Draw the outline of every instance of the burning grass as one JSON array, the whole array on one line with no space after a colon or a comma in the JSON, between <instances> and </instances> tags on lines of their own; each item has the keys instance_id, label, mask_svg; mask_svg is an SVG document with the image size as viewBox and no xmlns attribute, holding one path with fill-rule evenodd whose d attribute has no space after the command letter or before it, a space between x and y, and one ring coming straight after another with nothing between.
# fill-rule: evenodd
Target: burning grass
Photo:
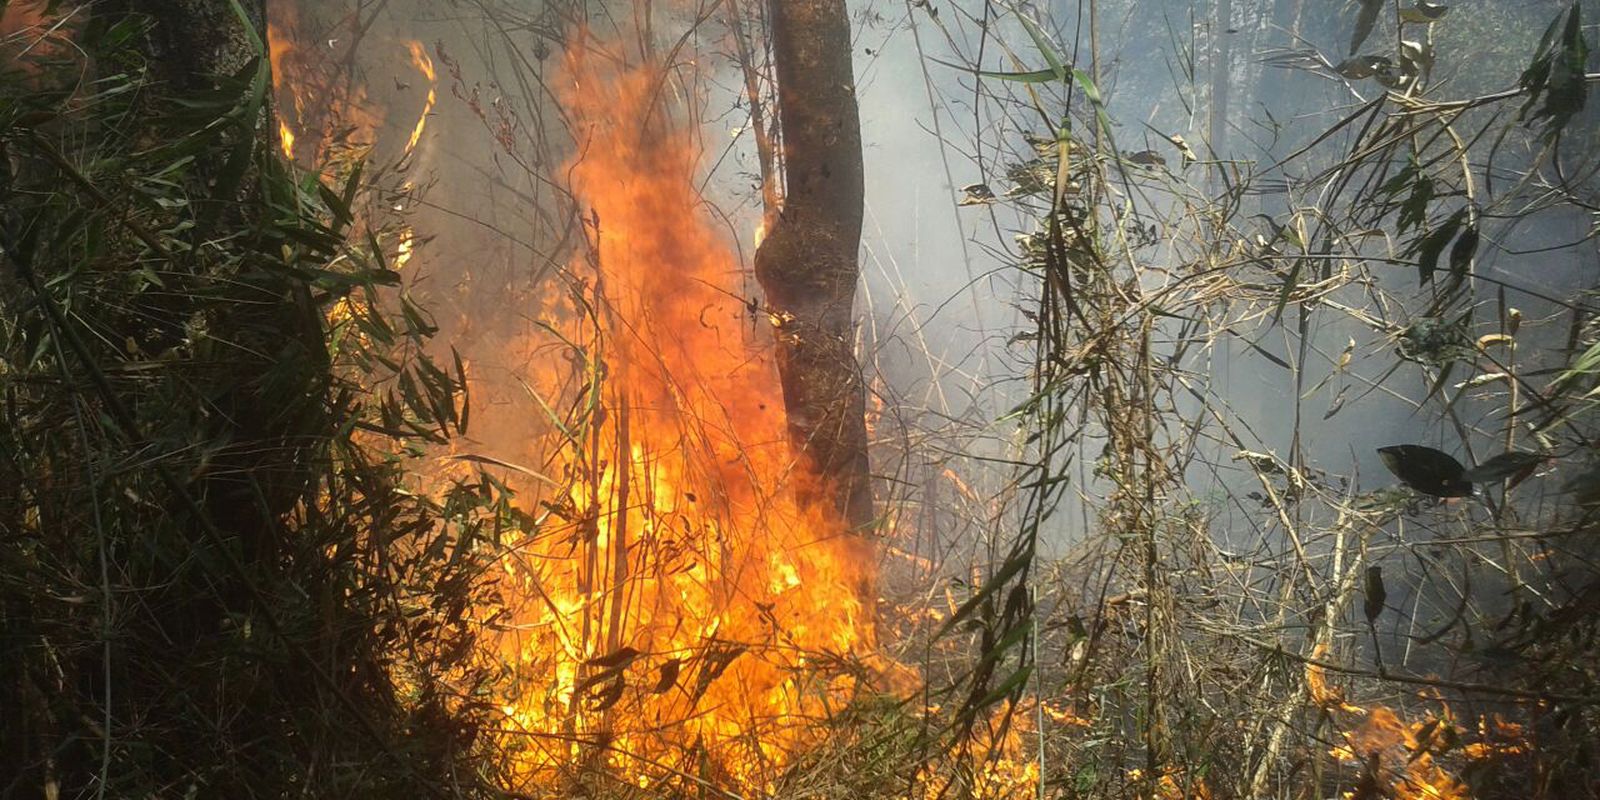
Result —
<instances>
[{"instance_id":1,"label":"burning grass","mask_svg":"<svg viewBox=\"0 0 1600 800\"><path fill-rule=\"evenodd\" d=\"M871 601L858 593L873 567L840 520L822 508L799 501L808 473L789 453L769 331L755 325L739 292L739 260L703 216L690 180L700 157L689 132L660 101L660 69L650 64L619 70L597 64L579 49L569 56L562 82L562 103L575 120L576 155L568 167L590 245L562 273L566 291L546 314L561 343L545 351L548 365L532 387L563 439L547 470L563 488L537 494L544 524L510 548L505 567L521 600L503 647L524 677L505 703L514 736L525 735L519 767L534 785L598 759L645 782L711 770L747 787L773 786L796 751L815 741L828 718L880 684L871 667L876 647Z\"/></svg>"},{"instance_id":2,"label":"burning grass","mask_svg":"<svg viewBox=\"0 0 1600 800\"><path fill-rule=\"evenodd\" d=\"M1041 282L1036 329L1011 340L1039 347L1030 366L1037 393L1017 407L1028 434L1020 475L975 477L939 463L924 485L930 512L983 519L965 563L948 563L906 543L940 539L940 526L905 513L912 500L891 491L884 537L907 568L880 576L870 550L829 513L798 498L819 495L788 448L770 345L785 323L747 295L735 242L706 218L694 117L667 103L681 88L658 62L617 57L626 47L573 34L553 95L570 127L571 151L520 160L562 180L572 242L532 296L507 293L533 321L471 364L510 354L524 362L514 420L495 429L530 468L455 453L514 484L518 519L497 544L505 613L491 614L506 678L480 694L493 697L506 786L528 795L668 796L1273 797L1467 797L1525 774L1536 787L1558 786L1520 760L1538 745L1566 754L1568 745L1531 739L1532 722L1559 716L1536 687L1519 689L1502 708L1481 704L1484 684L1428 677L1414 660L1384 672L1392 607L1368 599L1364 626L1352 613L1372 565L1409 554L1439 573L1489 561L1522 593L1518 570L1571 568L1512 542L1513 515L1425 504L1396 490L1361 493L1296 450L1276 449L1206 374L1206 359L1246 332L1263 333L1299 312L1301 351L1286 357L1249 345L1294 381L1296 403L1326 390L1325 422L1342 411L1364 354L1388 346L1352 336L1342 354L1322 354L1307 314L1338 314L1384 338L1404 328L1385 315L1408 302L1380 289L1362 253L1343 259L1306 252L1315 230L1343 211L1307 207L1260 226L1149 160L1123 163L1109 134L1029 148L1030 182L1009 195L1037 225L1019 240L1018 268ZM1068 478L1084 508L1083 545L1049 565L1035 551ZM438 101L428 51L410 44L411 69L430 84L420 116L384 124L405 156L426 147ZM1155 212L1165 240L1111 199L1151 193L1155 175L1178 182L1172 208ZM1537 590L1495 630L1546 624L1566 601ZM513 157L530 129L496 97L493 146ZM1432 620L1448 631L1493 627L1460 590L1461 608ZM1472 542L1425 550L1399 534L1411 524ZM1225 500L1197 496L1190 481L1229 478ZM1275 545L1223 546L1233 524ZM1428 695L1396 697L1383 689L1397 680L1433 688ZM899 598L882 629L873 584ZM874 436L885 439L892 414L874 405ZM1534 511L1581 534L1588 522ZM1430 312L1463 298L1448 292L1428 298ZM1306 379L1320 357L1330 366L1320 382ZM402 238L407 260L423 246L408 232ZM459 85L463 68L435 51ZM463 97L488 124L476 90ZM1520 434L1473 431L1508 444ZM1032 94L1046 118L1061 111ZM1489 359L1483 347L1451 358Z\"/></svg>"}]
</instances>

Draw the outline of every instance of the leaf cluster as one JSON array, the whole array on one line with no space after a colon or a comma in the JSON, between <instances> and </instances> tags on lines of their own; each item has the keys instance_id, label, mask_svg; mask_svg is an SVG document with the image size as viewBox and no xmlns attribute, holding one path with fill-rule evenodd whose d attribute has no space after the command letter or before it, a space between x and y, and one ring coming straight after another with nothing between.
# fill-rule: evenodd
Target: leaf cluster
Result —
<instances>
[{"instance_id":1,"label":"leaf cluster","mask_svg":"<svg viewBox=\"0 0 1600 800\"><path fill-rule=\"evenodd\" d=\"M72 81L50 72L0 81L0 485L0 708L0 794L264 797L474 793L488 715L475 614L493 595L483 576L493 539L519 520L506 508L504 488L485 480L442 488L437 502L405 483L405 456L467 429L464 369L437 365L424 349L432 329L425 312L405 298L387 261L394 233L363 222L361 172L332 187L283 163L267 141L269 71L259 55L233 74L209 77L205 90L180 92L158 81L143 46L151 21L108 11L86 24L75 41L96 67L89 81Z\"/></svg>"}]
</instances>

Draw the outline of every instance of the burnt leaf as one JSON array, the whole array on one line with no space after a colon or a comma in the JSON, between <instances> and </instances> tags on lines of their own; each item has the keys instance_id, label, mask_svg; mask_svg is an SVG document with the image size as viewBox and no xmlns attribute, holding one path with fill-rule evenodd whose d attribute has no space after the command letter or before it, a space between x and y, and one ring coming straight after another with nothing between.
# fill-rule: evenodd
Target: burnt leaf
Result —
<instances>
[{"instance_id":1,"label":"burnt leaf","mask_svg":"<svg viewBox=\"0 0 1600 800\"><path fill-rule=\"evenodd\" d=\"M1386 602L1387 596L1381 572L1381 566L1369 566L1366 571L1363 609L1366 620L1370 623L1374 622L1382 612Z\"/></svg>"},{"instance_id":2,"label":"burnt leaf","mask_svg":"<svg viewBox=\"0 0 1600 800\"><path fill-rule=\"evenodd\" d=\"M624 666L639 656L641 652L631 647L622 647L614 652L586 660L585 665L604 668L616 668Z\"/></svg>"},{"instance_id":3,"label":"burnt leaf","mask_svg":"<svg viewBox=\"0 0 1600 800\"><path fill-rule=\"evenodd\" d=\"M1521 472L1538 466L1548 458L1544 454L1520 451L1508 451L1495 456L1477 465L1463 474L1463 479L1475 483L1492 482L1516 475Z\"/></svg>"},{"instance_id":4,"label":"burnt leaf","mask_svg":"<svg viewBox=\"0 0 1600 800\"><path fill-rule=\"evenodd\" d=\"M681 670L682 660L675 658L669 660L662 665L659 670L657 681L651 691L652 694L662 694L673 687Z\"/></svg>"},{"instance_id":5,"label":"burnt leaf","mask_svg":"<svg viewBox=\"0 0 1600 800\"><path fill-rule=\"evenodd\" d=\"M1470 271L1471 264L1479 243L1479 233L1476 224L1469 221L1462 228L1460 235L1451 249L1449 260L1449 267L1453 282L1459 282L1465 279Z\"/></svg>"},{"instance_id":6,"label":"burnt leaf","mask_svg":"<svg viewBox=\"0 0 1600 800\"><path fill-rule=\"evenodd\" d=\"M1334 71L1343 77L1352 80L1360 80L1373 77L1383 70L1392 68L1393 64L1392 60L1387 57L1379 55L1360 55L1347 58L1334 67Z\"/></svg>"},{"instance_id":7,"label":"burnt leaf","mask_svg":"<svg viewBox=\"0 0 1600 800\"><path fill-rule=\"evenodd\" d=\"M1549 140L1559 133L1584 107L1587 93L1585 70L1590 45L1583 35L1579 4L1574 2L1564 16L1558 16L1545 32L1532 62L1519 78L1519 84L1528 96L1519 114L1519 119L1526 121L1544 121L1544 137Z\"/></svg>"},{"instance_id":8,"label":"burnt leaf","mask_svg":"<svg viewBox=\"0 0 1600 800\"><path fill-rule=\"evenodd\" d=\"M1400 13L1400 17L1403 22L1412 23L1428 24L1443 18L1450 8L1443 4L1430 2L1426 0L1417 0L1415 6L1403 8Z\"/></svg>"},{"instance_id":9,"label":"burnt leaf","mask_svg":"<svg viewBox=\"0 0 1600 800\"><path fill-rule=\"evenodd\" d=\"M1448 243L1454 238L1466 219L1466 209L1461 209L1456 212L1437 228L1414 243L1412 248L1417 254L1417 265L1421 284L1426 284L1430 282L1438 266L1439 259Z\"/></svg>"},{"instance_id":10,"label":"burnt leaf","mask_svg":"<svg viewBox=\"0 0 1600 800\"><path fill-rule=\"evenodd\" d=\"M1349 51L1351 55L1355 54L1370 35L1376 23L1378 16L1384 5L1384 0L1361 0L1361 5L1352 36Z\"/></svg>"},{"instance_id":11,"label":"burnt leaf","mask_svg":"<svg viewBox=\"0 0 1600 800\"><path fill-rule=\"evenodd\" d=\"M1411 186L1411 191L1405 202L1401 205L1397 227L1400 232L1421 228L1427 217L1428 206L1435 195L1435 185L1432 179L1419 171L1407 170L1415 179Z\"/></svg>"},{"instance_id":12,"label":"burnt leaf","mask_svg":"<svg viewBox=\"0 0 1600 800\"><path fill-rule=\"evenodd\" d=\"M611 707L622 697L625 686L622 673L615 673L611 680L593 687L586 693L586 701L590 711L603 711Z\"/></svg>"},{"instance_id":13,"label":"burnt leaf","mask_svg":"<svg viewBox=\"0 0 1600 800\"><path fill-rule=\"evenodd\" d=\"M1407 486L1422 493L1439 497L1466 497L1473 493L1473 486L1462 478L1466 470L1461 463L1452 456L1439 450L1421 445L1404 444L1382 447L1377 450L1384 466Z\"/></svg>"}]
</instances>

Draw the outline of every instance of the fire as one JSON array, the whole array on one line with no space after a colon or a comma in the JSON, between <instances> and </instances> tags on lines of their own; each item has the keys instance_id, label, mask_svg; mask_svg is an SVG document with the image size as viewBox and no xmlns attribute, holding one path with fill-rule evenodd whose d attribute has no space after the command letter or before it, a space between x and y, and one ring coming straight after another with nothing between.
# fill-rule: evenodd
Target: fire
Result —
<instances>
[{"instance_id":1,"label":"fire","mask_svg":"<svg viewBox=\"0 0 1600 800\"><path fill-rule=\"evenodd\" d=\"M1346 763L1365 764L1371 779L1388 786L1390 795L1400 800L1472 800L1470 788L1451 772L1438 764L1437 759L1448 747L1455 735L1453 723L1448 717L1438 718L1429 717L1415 723L1404 723L1392 709L1380 706L1373 709L1361 726L1344 734L1345 744L1333 748L1333 754ZM1346 797L1356 797L1356 792L1349 792Z\"/></svg>"},{"instance_id":2,"label":"fire","mask_svg":"<svg viewBox=\"0 0 1600 800\"><path fill-rule=\"evenodd\" d=\"M1472 788L1459 777L1455 768L1442 763L1451 757L1471 763L1513 758L1532 751L1525 729L1498 716L1478 720L1477 741L1464 742L1470 732L1456 722L1447 706L1440 702L1440 714L1425 713L1418 721L1408 722L1391 707L1376 705L1369 711L1345 702L1342 693L1325 685L1319 668L1308 666L1307 676L1313 702L1326 709L1365 717L1340 734L1342 741L1328 751L1335 759L1362 770L1357 789L1343 793L1348 800L1379 796L1408 800L1473 800ZM1318 647L1316 654L1320 658L1325 648Z\"/></svg>"},{"instance_id":3,"label":"fire","mask_svg":"<svg viewBox=\"0 0 1600 800\"><path fill-rule=\"evenodd\" d=\"M736 250L701 216L692 178L700 154L691 133L662 106L658 68L600 68L576 52L568 58L562 102L576 120L577 157L565 167L587 222L592 251L568 267L568 291L546 320L561 333L563 356L538 378L540 398L568 397L581 412L552 425L564 445L554 461L568 488L538 500L547 520L532 540L513 542L508 571L526 604L504 648L519 665L522 681L505 705L529 781L550 781L576 763L601 763L643 775L716 774L742 786L769 787L791 755L820 729L817 723L860 691L861 659L869 660L875 643L871 612L855 589L872 566L852 558L845 526L828 509L800 504L798 485L808 479L789 451L769 333L743 323Z\"/></svg>"},{"instance_id":4,"label":"fire","mask_svg":"<svg viewBox=\"0 0 1600 800\"><path fill-rule=\"evenodd\" d=\"M414 151L423 134L428 118L436 103L436 75L433 62L419 41L409 41L407 45L413 64L424 76L429 84L423 110L414 126L403 152L407 156Z\"/></svg>"},{"instance_id":5,"label":"fire","mask_svg":"<svg viewBox=\"0 0 1600 800\"><path fill-rule=\"evenodd\" d=\"M1312 662L1307 663L1305 670L1306 685L1312 701L1320 707L1331 710L1336 709L1357 714L1364 713L1366 709L1346 703L1343 691L1327 684L1324 668L1314 662L1327 658L1330 648L1327 643L1320 643L1313 649Z\"/></svg>"},{"instance_id":6,"label":"fire","mask_svg":"<svg viewBox=\"0 0 1600 800\"><path fill-rule=\"evenodd\" d=\"M396 254L393 267L397 271L405 267L414 254L414 232L409 226L402 226L396 248Z\"/></svg>"},{"instance_id":7,"label":"fire","mask_svg":"<svg viewBox=\"0 0 1600 800\"><path fill-rule=\"evenodd\" d=\"M341 162L359 160L369 152L384 121L383 109L369 99L366 87L346 67L359 36L348 28L359 23L353 16L327 29L315 45L302 32L299 4L291 2L267 3L267 40L276 114L279 120L279 146L285 156L325 171L343 166Z\"/></svg>"},{"instance_id":8,"label":"fire","mask_svg":"<svg viewBox=\"0 0 1600 800\"><path fill-rule=\"evenodd\" d=\"M1423 694L1423 699L1437 703L1439 713L1425 713L1412 723L1391 707L1375 704L1370 710L1347 702L1343 691L1328 684L1324 669L1316 663L1307 663L1305 675L1310 701L1335 719L1351 718L1338 735L1341 741L1328 751L1334 759L1361 770L1357 788L1342 795L1349 800L1389 796L1398 800L1473 800L1472 788L1457 775L1461 764L1513 759L1533 750L1525 728L1498 715L1479 718L1475 741L1467 741L1472 732L1455 720L1448 705L1435 694ZM1324 643L1313 649L1311 662L1325 660L1330 648Z\"/></svg>"},{"instance_id":9,"label":"fire","mask_svg":"<svg viewBox=\"0 0 1600 800\"><path fill-rule=\"evenodd\" d=\"M290 127L284 121L279 120L279 128L280 146L285 158L291 161L294 160L295 135Z\"/></svg>"},{"instance_id":10,"label":"fire","mask_svg":"<svg viewBox=\"0 0 1600 800\"><path fill-rule=\"evenodd\" d=\"M1209 787L1202 778L1188 779L1181 770L1167 769L1155 780L1150 788L1148 796L1156 800L1211 800L1213 796ZM1129 782L1135 785L1152 783L1142 769L1131 769L1128 774Z\"/></svg>"}]
</instances>

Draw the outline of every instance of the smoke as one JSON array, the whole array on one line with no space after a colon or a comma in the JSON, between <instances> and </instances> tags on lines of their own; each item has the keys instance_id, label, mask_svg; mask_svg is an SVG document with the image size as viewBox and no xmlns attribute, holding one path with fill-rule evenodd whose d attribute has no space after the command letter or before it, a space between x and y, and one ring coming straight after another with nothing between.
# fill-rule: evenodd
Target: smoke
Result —
<instances>
[{"instance_id":1,"label":"smoke","mask_svg":"<svg viewBox=\"0 0 1600 800\"><path fill-rule=\"evenodd\" d=\"M1009 203L960 205L966 185L1009 189L1007 169L1035 157L1023 134L1048 137L1059 120L1040 115L1019 85L974 77L966 65L1005 72L1038 69L1041 57L1014 16L985 1L907 3L878 0L851 4L867 177L860 348L873 393L875 462L891 512L920 520L927 551L981 551L1006 515L996 502L1024 448L1008 413L1031 392L1032 346L1024 337L1036 285L1017 269L1016 235L1034 231L1034 215ZM574 150L551 82L577 7L481 3L451 8L397 0L367 17L321 6L301 20L300 42L332 52L386 113L374 160L395 157L427 103L428 88L406 44L417 40L435 61L437 98L412 157L393 172L391 212L414 228L418 247L407 286L437 317L443 341L461 351L474 377L474 425L469 446L486 456L536 464L547 425L530 409L529 376L552 352L519 345L573 246L575 206L556 170ZM1160 153L1173 176L1216 191L1203 166L1184 167L1172 135L1260 183L1219 236L1250 240L1293 212L1329 199L1287 190L1328 163L1309 156L1280 164L1380 90L1265 62L1287 55L1345 56L1350 20L1338 4L1234 0L1230 19L1215 20L1209 3L1104 1L1092 30L1083 2L1019 4L1087 71L1093 48L1117 148ZM1417 404L1434 389L1429 375L1408 361L1396 369L1396 334L1419 320L1431 291L1406 267L1378 265L1371 281L1347 285L1268 323L1236 321L1186 362L1204 397L1183 410L1198 417L1215 411L1249 434L1244 449L1295 460L1331 491L1353 494L1392 485L1374 450L1403 441L1436 446L1471 462L1503 450L1503 391L1463 392L1447 413ZM1478 303L1464 323L1468 338L1498 331L1507 308L1522 312L1518 367L1530 375L1562 364L1571 340L1572 307L1590 287L1593 249L1558 246L1584 238L1591 221L1581 212L1555 210L1517 219L1487 219L1478 261ZM749 112L726 27L714 15L687 35L696 13L661 10L627 47L676 53L680 61L662 86L690 107L704 152L698 178L730 244L747 270L761 198ZM1479 2L1458 2L1435 38L1437 81L1459 97L1509 86L1555 5ZM1233 553L1273 552L1286 546L1251 492L1258 489L1234 442L1210 434L1187 487L1207 511L1218 547ZM1086 507L1071 501L1047 533L1050 550L1063 553L1092 533ZM1212 149L1209 110L1218 86L1228 89L1225 149ZM1535 153L1497 153L1496 174L1477 173L1501 190ZM1374 254L1394 243L1381 220L1347 235ZM1147 183L1140 197L1154 223L1173 205L1172 190ZM1138 254L1157 269L1171 267L1179 249L1159 240ZM1446 395L1492 366L1480 358L1444 379ZM1092 451L1075 466L1077 486L1093 495ZM1350 146L1360 126L1349 126L1321 146L1332 154ZM965 492L980 500L959 513L939 507ZM616 10L595 3L590 23L609 26ZM1078 93L1073 121L1081 134L1090 117ZM1430 527L1458 508L1419 510ZM1531 514L1555 500L1540 494L1527 502ZM1425 569L1414 559L1394 571Z\"/></svg>"}]
</instances>

